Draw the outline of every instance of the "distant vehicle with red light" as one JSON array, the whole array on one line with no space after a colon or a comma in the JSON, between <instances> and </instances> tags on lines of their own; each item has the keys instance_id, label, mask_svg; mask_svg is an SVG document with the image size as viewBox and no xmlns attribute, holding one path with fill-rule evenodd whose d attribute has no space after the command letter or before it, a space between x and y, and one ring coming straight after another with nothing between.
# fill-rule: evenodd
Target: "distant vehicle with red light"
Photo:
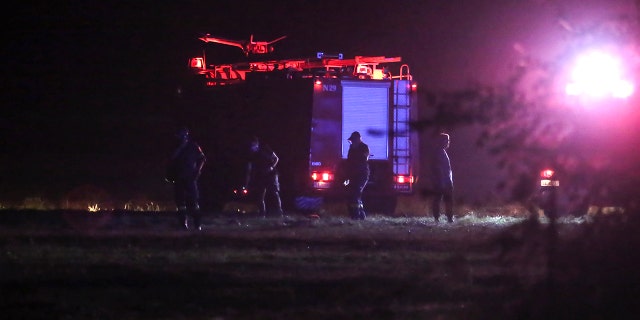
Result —
<instances>
[{"instance_id":1,"label":"distant vehicle with red light","mask_svg":"<svg viewBox=\"0 0 640 320\"><path fill-rule=\"evenodd\" d=\"M347 139L353 131L359 131L371 150L370 161L371 175L365 191L365 204L379 207L381 211L393 211L398 194L413 193L418 174L418 136L410 128L410 122L417 117L417 87L406 64L401 64L401 57L361 56L347 59L341 54L332 55L317 53L315 57L309 58L245 62L230 64L208 65L204 56L189 59L189 75L179 88L179 109L176 113L176 120L205 131L209 141L200 143L212 150L219 150L220 156L215 160L227 171L212 188L212 192L221 192L241 184L235 179L243 177L237 166L241 164L248 136L258 136L278 152L281 189L283 204L287 208L309 209L317 205L320 199L340 197L344 186L340 180L340 166L347 156L349 145Z\"/></svg>"},{"instance_id":2,"label":"distant vehicle with red light","mask_svg":"<svg viewBox=\"0 0 640 320\"><path fill-rule=\"evenodd\" d=\"M554 127L562 129L551 136L555 144L551 151L555 158L555 168L546 168L540 172L540 202L546 216L553 218L563 215L581 216L588 213L624 211L624 207L634 203L634 193L629 191L637 180L637 154L629 151L629 146L637 145L638 137L634 129L638 127L637 97L634 72L637 68L636 54L626 50L624 46L613 45L598 47L588 47L577 52L566 68L565 77L566 83L564 89L566 96L559 99L564 102L553 107L557 121Z\"/></svg>"},{"instance_id":3,"label":"distant vehicle with red light","mask_svg":"<svg viewBox=\"0 0 640 320\"><path fill-rule=\"evenodd\" d=\"M535 204L543 213L548 218L554 220L563 216L583 216L590 213L623 211L619 201L611 194L602 191L608 188L591 179L595 178L588 172L583 172L578 174L565 172L556 170L551 167L546 167L540 171L539 178L538 191L535 198Z\"/></svg>"},{"instance_id":4,"label":"distant vehicle with red light","mask_svg":"<svg viewBox=\"0 0 640 320\"><path fill-rule=\"evenodd\" d=\"M550 219L555 220L558 216L558 190L560 183L556 174L555 170L550 168L546 168L540 172L540 177L539 202L538 204L543 211L545 216Z\"/></svg>"}]
</instances>

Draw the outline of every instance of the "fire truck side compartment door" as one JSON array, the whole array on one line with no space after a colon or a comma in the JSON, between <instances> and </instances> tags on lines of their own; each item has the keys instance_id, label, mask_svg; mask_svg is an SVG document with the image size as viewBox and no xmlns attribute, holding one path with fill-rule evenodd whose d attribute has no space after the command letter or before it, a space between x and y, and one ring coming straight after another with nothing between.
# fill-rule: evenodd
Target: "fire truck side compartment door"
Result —
<instances>
[{"instance_id":1,"label":"fire truck side compartment door","mask_svg":"<svg viewBox=\"0 0 640 320\"><path fill-rule=\"evenodd\" d=\"M348 153L349 145L347 139L353 131L360 131L363 141L369 145L372 160L389 160L389 153L390 99L389 95L391 82L387 81L364 81L342 80L342 158L346 158Z\"/></svg>"}]
</instances>

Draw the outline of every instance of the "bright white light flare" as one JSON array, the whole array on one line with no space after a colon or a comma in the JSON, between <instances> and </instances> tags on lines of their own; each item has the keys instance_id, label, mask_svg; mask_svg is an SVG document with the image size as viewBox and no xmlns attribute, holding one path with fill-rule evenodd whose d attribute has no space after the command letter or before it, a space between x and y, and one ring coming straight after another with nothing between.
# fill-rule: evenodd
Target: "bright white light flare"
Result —
<instances>
[{"instance_id":1,"label":"bright white light flare","mask_svg":"<svg viewBox=\"0 0 640 320\"><path fill-rule=\"evenodd\" d=\"M588 96L596 98L601 98L609 96L616 98L627 98L633 94L634 90L634 85L629 81L622 79L622 65L619 59L601 52L591 52L578 58L571 74L571 82L565 86L565 90L566 94L576 96Z\"/></svg>"}]
</instances>

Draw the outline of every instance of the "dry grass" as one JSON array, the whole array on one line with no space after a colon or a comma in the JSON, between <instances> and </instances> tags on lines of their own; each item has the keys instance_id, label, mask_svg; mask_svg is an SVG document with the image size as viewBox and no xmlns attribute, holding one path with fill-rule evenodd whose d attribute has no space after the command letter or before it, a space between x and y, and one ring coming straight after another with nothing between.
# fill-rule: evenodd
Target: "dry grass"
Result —
<instances>
[{"instance_id":1,"label":"dry grass","mask_svg":"<svg viewBox=\"0 0 640 320\"><path fill-rule=\"evenodd\" d=\"M621 243L614 236L633 229L635 222L612 214L600 219L565 218L552 226L547 221L533 222L518 210L505 207L500 212L472 210L458 215L455 224L436 223L428 216L389 216L373 214L365 221L353 221L339 214L325 214L313 218L306 215L291 215L284 219L261 219L248 214L207 214L204 232L178 231L174 212L106 212L98 213L59 211L0 212L0 232L3 299L0 306L6 315L26 319L43 317L97 319L347 319L360 318L383 319L554 318L566 316L613 317L621 313L607 308L612 301L628 310L633 307L625 300L612 300L619 290L634 291L638 276L623 277L611 273L614 267L625 271L621 258L632 246L612 249L608 243ZM587 291L586 287L599 287L599 292ZM627 243L637 243L636 238L626 238Z\"/></svg>"}]
</instances>

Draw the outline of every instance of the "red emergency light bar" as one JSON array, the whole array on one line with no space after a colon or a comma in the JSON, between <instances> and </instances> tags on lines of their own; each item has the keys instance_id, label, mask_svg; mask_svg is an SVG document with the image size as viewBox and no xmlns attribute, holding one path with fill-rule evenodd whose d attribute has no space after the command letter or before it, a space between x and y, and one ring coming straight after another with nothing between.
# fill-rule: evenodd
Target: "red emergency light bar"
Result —
<instances>
[{"instance_id":1,"label":"red emergency light bar","mask_svg":"<svg viewBox=\"0 0 640 320\"><path fill-rule=\"evenodd\" d=\"M334 179L334 174L331 172L326 172L328 171L323 172L319 172L315 171L311 173L311 177L313 181L320 181L324 182L333 181Z\"/></svg>"},{"instance_id":2,"label":"red emergency light bar","mask_svg":"<svg viewBox=\"0 0 640 320\"><path fill-rule=\"evenodd\" d=\"M242 188L238 189L234 189L233 192L234 194L243 196L248 194L248 190L245 188Z\"/></svg>"},{"instance_id":3,"label":"red emergency light bar","mask_svg":"<svg viewBox=\"0 0 640 320\"><path fill-rule=\"evenodd\" d=\"M189 62L189 66L192 68L200 69L204 69L205 64L204 63L204 58L200 57L194 57L196 58L191 58Z\"/></svg>"},{"instance_id":4,"label":"red emergency light bar","mask_svg":"<svg viewBox=\"0 0 640 320\"><path fill-rule=\"evenodd\" d=\"M542 178L549 179L553 177L555 173L555 171L551 169L545 169L540 172L540 177Z\"/></svg>"},{"instance_id":5,"label":"red emergency light bar","mask_svg":"<svg viewBox=\"0 0 640 320\"><path fill-rule=\"evenodd\" d=\"M394 177L394 181L399 184L407 184L414 183L414 178L413 176L397 175L395 176Z\"/></svg>"}]
</instances>

